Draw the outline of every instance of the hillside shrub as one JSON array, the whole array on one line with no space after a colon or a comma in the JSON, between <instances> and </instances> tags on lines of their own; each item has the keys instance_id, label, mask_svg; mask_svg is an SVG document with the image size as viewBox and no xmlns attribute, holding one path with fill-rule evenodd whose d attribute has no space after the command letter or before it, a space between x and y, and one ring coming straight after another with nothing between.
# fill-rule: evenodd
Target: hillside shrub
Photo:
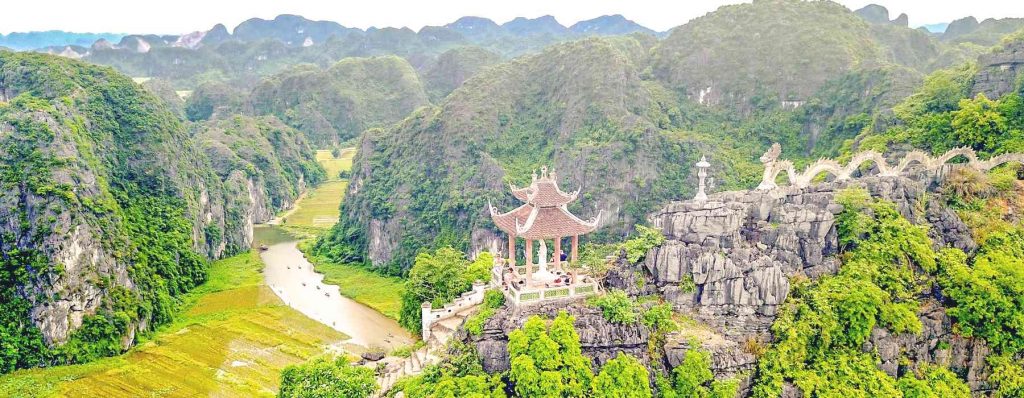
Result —
<instances>
[{"instance_id":1,"label":"hillside shrub","mask_svg":"<svg viewBox=\"0 0 1024 398\"><path fill-rule=\"evenodd\" d=\"M282 398L333 398L337 397L358 398L368 397L378 389L373 370L367 367L350 365L346 357L342 356L332 361L322 358L315 359L305 364L288 366L281 373L281 381L277 397Z\"/></svg>"}]
</instances>

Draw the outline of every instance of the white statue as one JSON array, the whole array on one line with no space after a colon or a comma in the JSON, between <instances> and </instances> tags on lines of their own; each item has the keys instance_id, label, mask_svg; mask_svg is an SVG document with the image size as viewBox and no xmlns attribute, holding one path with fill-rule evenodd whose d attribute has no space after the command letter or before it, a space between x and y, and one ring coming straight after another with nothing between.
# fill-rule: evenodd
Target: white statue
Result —
<instances>
[{"instance_id":1,"label":"white statue","mask_svg":"<svg viewBox=\"0 0 1024 398\"><path fill-rule=\"evenodd\" d=\"M532 280L540 282L550 282L557 278L557 275L556 275L547 270L547 247L545 241L541 239L538 249L538 269L532 276Z\"/></svg>"}]
</instances>

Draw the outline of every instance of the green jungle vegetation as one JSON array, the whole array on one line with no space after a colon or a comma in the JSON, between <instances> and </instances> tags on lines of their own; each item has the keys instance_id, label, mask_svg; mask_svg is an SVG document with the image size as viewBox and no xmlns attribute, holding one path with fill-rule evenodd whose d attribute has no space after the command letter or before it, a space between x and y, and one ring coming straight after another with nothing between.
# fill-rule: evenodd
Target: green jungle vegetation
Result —
<instances>
[{"instance_id":1,"label":"green jungle vegetation","mask_svg":"<svg viewBox=\"0 0 1024 398\"><path fill-rule=\"evenodd\" d=\"M321 358L299 365L290 366L284 369L281 374L281 386L276 397L283 398L321 398L350 397L354 398L367 397L378 389L372 368L350 365L349 360L342 355L332 361Z\"/></svg>"},{"instance_id":2,"label":"green jungle vegetation","mask_svg":"<svg viewBox=\"0 0 1024 398\"><path fill-rule=\"evenodd\" d=\"M465 254L450 247L445 247L432 252L419 253L416 262L405 281L404 289L401 293L401 305L399 323L414 334L418 334L422 332L421 305L425 302L430 302L434 308L441 308L471 289L473 283L477 281L488 283L491 278L491 269L495 261L490 253L484 252L471 262Z\"/></svg>"},{"instance_id":3,"label":"green jungle vegetation","mask_svg":"<svg viewBox=\"0 0 1024 398\"><path fill-rule=\"evenodd\" d=\"M573 190L581 180L596 189L582 189L581 198L569 208L585 219L600 210L620 209L614 214L604 214L609 223L587 239L597 242L621 241L645 215L667 201L691 196L695 180L691 166L703 154L712 159L715 190L752 188L758 182L762 168L757 159L774 141L783 144L785 156L801 166L821 156L838 156L851 151L864 135L875 134L892 120L890 109L914 93L928 67L916 69L886 55L891 45L873 36L871 25L836 3L769 0L727 7L678 28L661 42L638 35L589 39L554 45L538 53L483 69L434 106L422 108L397 125L367 131L363 136L353 179L364 186L343 205L341 221L317 246L317 251L337 261L364 262L388 274L407 274L418 251L450 246L467 251L472 230L492 229L485 210L488 201L504 211L518 206L504 183L528 184L531 172L545 164L560 172L564 189ZM388 249L370 246L368 237L371 221ZM936 60L941 52L922 49L920 59ZM795 48L814 56L785 54ZM689 54L695 48L708 48L711 53ZM710 85L704 81L716 82L710 93L699 94Z\"/></svg>"},{"instance_id":4,"label":"green jungle vegetation","mask_svg":"<svg viewBox=\"0 0 1024 398\"><path fill-rule=\"evenodd\" d=\"M183 311L172 323L162 327L137 346L123 355L97 360L87 364L24 370L0 377L0 396L18 398L59 396L70 397L120 396L147 396L153 393L170 396L223 395L272 396L278 388L278 373L287 366L321 355L326 346L338 344L348 337L287 307L265 284L260 272L263 266L257 254L249 252L214 262L210 267L207 281L181 297Z\"/></svg>"},{"instance_id":5,"label":"green jungle vegetation","mask_svg":"<svg viewBox=\"0 0 1024 398\"><path fill-rule=\"evenodd\" d=\"M424 87L414 69L405 59L395 56L383 56L368 58L346 58L325 69L310 65L298 65L264 79L253 90L248 101L256 114L272 114L294 127L303 131L315 143L322 146L350 140L367 128L388 125L400 120L417 108L429 104Z\"/></svg>"},{"instance_id":6,"label":"green jungle vegetation","mask_svg":"<svg viewBox=\"0 0 1024 398\"><path fill-rule=\"evenodd\" d=\"M449 347L448 355L441 364L428 366L421 375L401 379L394 390L403 392L409 397L471 396L476 397L555 397L578 396L648 398L654 394L648 369L635 357L621 353L604 364L596 374L591 367L591 361L582 354L579 337L573 324L574 318L561 311L554 319L546 320L538 316L528 318L522 328L512 331L509 335L510 370L506 373L490 375L483 372L478 355L471 346L456 343ZM737 387L735 382L712 382L709 355L698 349L688 350L685 365L677 367L670 379L663 379L675 387L662 390L661 396L730 397L734 395Z\"/></svg>"},{"instance_id":7,"label":"green jungle vegetation","mask_svg":"<svg viewBox=\"0 0 1024 398\"><path fill-rule=\"evenodd\" d=\"M968 255L952 247L935 252L924 227L914 225L899 215L892 203L871 199L865 191L850 190L836 198L845 207L838 220L843 263L838 274L795 284L783 309L772 327L775 341L759 361L754 391L754 397L776 397L781 393L784 382L792 383L811 396L835 396L866 393L872 396L905 397L969 397L971 392L959 376L940 364L919 364L917 369L896 379L876 368L877 354L861 349L874 327L882 327L895 334L921 332L921 323L917 316L922 301L935 286L942 288L950 316L955 319L955 332L963 336L984 338L995 350L988 362L1006 379L994 378L994 396L1009 397L1019 394L1024 369L1010 359L1021 350L1021 338L1015 324L1024 318L1024 307L1018 295L1024 287L1021 281L1020 224L988 237L968 264Z\"/></svg>"},{"instance_id":8,"label":"green jungle vegetation","mask_svg":"<svg viewBox=\"0 0 1024 398\"><path fill-rule=\"evenodd\" d=\"M181 306L181 296L206 280L210 258L246 251L242 215L252 204L247 193L251 182L268 196L268 208L294 197L299 180L316 185L324 176L300 134L273 120L240 118L200 127L196 135L155 96L114 70L46 55L0 51L1 84L10 101L0 102L0 209L18 220L0 228L0 336L5 343L0 353L0 372L6 373L18 368L85 362L121 353L156 328L173 321ZM61 299L52 289L68 281L71 289L98 289L101 306L82 319L82 326L56 342L45 341L39 328L29 320L29 311ZM72 236L98 255L91 267L57 263L53 260L66 236ZM216 155L214 163L203 148Z\"/></svg>"}]
</instances>

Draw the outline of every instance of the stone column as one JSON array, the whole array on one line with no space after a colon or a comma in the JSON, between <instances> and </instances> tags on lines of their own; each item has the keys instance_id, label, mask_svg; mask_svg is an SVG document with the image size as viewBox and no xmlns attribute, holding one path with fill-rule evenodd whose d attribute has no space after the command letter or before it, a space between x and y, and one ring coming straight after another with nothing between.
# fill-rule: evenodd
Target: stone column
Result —
<instances>
[{"instance_id":1,"label":"stone column","mask_svg":"<svg viewBox=\"0 0 1024 398\"><path fill-rule=\"evenodd\" d=\"M516 253L515 236L511 234L508 234L508 264L514 268L516 264Z\"/></svg>"},{"instance_id":2,"label":"stone column","mask_svg":"<svg viewBox=\"0 0 1024 398\"><path fill-rule=\"evenodd\" d=\"M526 267L526 279L528 283L532 280L533 267L533 263L532 259L533 251L532 239L526 239L526 246L525 244L526 251L525 255Z\"/></svg>"},{"instance_id":3,"label":"stone column","mask_svg":"<svg viewBox=\"0 0 1024 398\"><path fill-rule=\"evenodd\" d=\"M571 256L570 263L572 279L572 284L577 284L577 276L579 264L578 263L578 246L579 242L578 235L574 235L572 238Z\"/></svg>"},{"instance_id":4,"label":"stone column","mask_svg":"<svg viewBox=\"0 0 1024 398\"><path fill-rule=\"evenodd\" d=\"M562 237L558 237L554 239L554 260L555 268L560 271L563 271L561 259L561 254L562 252L561 247L561 243Z\"/></svg>"},{"instance_id":5,"label":"stone column","mask_svg":"<svg viewBox=\"0 0 1024 398\"><path fill-rule=\"evenodd\" d=\"M572 239L571 257L571 261L575 266L575 264L578 260L578 249L579 239L578 235L574 235Z\"/></svg>"},{"instance_id":6,"label":"stone column","mask_svg":"<svg viewBox=\"0 0 1024 398\"><path fill-rule=\"evenodd\" d=\"M424 301L421 306L421 315L422 325L421 334L423 341L427 341L429 339L430 335L432 321L431 317L432 305L430 301Z\"/></svg>"}]
</instances>

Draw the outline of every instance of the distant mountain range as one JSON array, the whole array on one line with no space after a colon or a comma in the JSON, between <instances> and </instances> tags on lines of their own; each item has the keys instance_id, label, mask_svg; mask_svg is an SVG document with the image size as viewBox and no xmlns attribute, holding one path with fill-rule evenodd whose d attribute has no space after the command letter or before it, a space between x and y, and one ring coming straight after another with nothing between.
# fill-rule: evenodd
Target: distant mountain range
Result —
<instances>
[{"instance_id":1,"label":"distant mountain range","mask_svg":"<svg viewBox=\"0 0 1024 398\"><path fill-rule=\"evenodd\" d=\"M21 32L14 32L8 35L0 34L0 47L6 47L15 50L30 50L53 46L65 46L72 45L85 47L89 46L98 40L119 41L124 34L108 33L83 33L69 32L57 30L49 31Z\"/></svg>"},{"instance_id":2,"label":"distant mountain range","mask_svg":"<svg viewBox=\"0 0 1024 398\"><path fill-rule=\"evenodd\" d=\"M943 41L955 44L964 43L971 43L985 46L994 45L1003 37L1020 29L1024 28L1024 18L1003 18L999 19L991 18L979 22L973 15L947 23L936 23L920 26L918 29L933 35ZM872 24L890 24L907 27L909 17L905 14L901 14L894 19L890 20L889 11L883 6L875 4L870 4L855 11L858 16Z\"/></svg>"},{"instance_id":3,"label":"distant mountain range","mask_svg":"<svg viewBox=\"0 0 1024 398\"><path fill-rule=\"evenodd\" d=\"M105 49L115 48L133 48L140 38L150 46L167 45L190 48L232 40L251 42L268 39L275 39L292 46L308 46L324 42L331 38L342 38L351 34L363 34L384 29L412 31L407 28L370 28L366 30L344 26L332 21L313 21L297 15L282 14L271 20L254 18L242 22L230 33L223 24L218 24L206 31L199 31L178 35L83 33L61 31L31 32L16 32L6 36L0 34L0 46L16 50L40 50L44 52L57 53L72 51L83 57L82 49L98 46ZM501 25L487 18L467 16L443 26L427 26L419 30L419 34L457 33L471 42L479 42L511 37L547 36L556 39L583 36L619 35L639 32L662 36L665 32L657 32L619 15L608 15L578 22L568 27L561 24L553 16L547 15L531 19L520 17Z\"/></svg>"}]
</instances>

